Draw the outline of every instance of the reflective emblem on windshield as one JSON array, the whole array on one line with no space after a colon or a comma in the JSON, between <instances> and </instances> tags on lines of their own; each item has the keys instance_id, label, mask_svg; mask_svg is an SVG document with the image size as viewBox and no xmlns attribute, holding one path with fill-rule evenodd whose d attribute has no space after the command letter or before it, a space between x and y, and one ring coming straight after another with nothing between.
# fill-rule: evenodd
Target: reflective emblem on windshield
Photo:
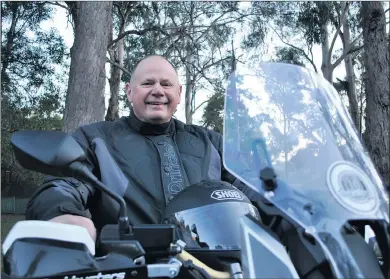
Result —
<instances>
[{"instance_id":1,"label":"reflective emblem on windshield","mask_svg":"<svg viewBox=\"0 0 390 279\"><path fill-rule=\"evenodd\" d=\"M233 190L216 190L211 194L211 198L218 200L243 200L244 196L237 191Z\"/></svg>"},{"instance_id":2,"label":"reflective emblem on windshield","mask_svg":"<svg viewBox=\"0 0 390 279\"><path fill-rule=\"evenodd\" d=\"M332 194L341 205L347 209L358 214L368 214L373 213L378 209L379 203L379 198L377 192L376 186L372 183L370 179L364 172L354 165L348 162L336 162L329 168L327 176L327 183Z\"/></svg>"}]
</instances>

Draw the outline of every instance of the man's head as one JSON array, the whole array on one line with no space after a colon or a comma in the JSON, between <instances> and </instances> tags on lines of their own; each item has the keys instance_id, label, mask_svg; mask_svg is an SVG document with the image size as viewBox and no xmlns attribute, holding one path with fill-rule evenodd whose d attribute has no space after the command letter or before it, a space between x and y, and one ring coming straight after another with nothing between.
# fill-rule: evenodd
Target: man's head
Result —
<instances>
[{"instance_id":1,"label":"man's head","mask_svg":"<svg viewBox=\"0 0 390 279\"><path fill-rule=\"evenodd\" d=\"M131 78L130 82L126 84L126 92L129 102L132 103L134 113L141 121L154 124L168 123L176 109L177 105L180 104L182 87L179 81L177 73L173 67L167 60L160 56L154 55L156 56L150 56L142 60L136 67Z\"/></svg>"}]
</instances>

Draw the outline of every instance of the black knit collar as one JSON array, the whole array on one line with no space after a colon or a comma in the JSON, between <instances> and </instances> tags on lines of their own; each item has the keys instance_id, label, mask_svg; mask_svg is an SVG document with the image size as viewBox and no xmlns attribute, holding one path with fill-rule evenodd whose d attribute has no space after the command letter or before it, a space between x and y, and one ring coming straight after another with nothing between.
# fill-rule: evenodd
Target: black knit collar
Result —
<instances>
[{"instance_id":1,"label":"black knit collar","mask_svg":"<svg viewBox=\"0 0 390 279\"><path fill-rule=\"evenodd\" d=\"M138 119L133 110L134 109L130 109L130 114L128 118L128 122L131 128L143 135L159 135L173 133L175 130L175 124L173 119L166 123L160 124L152 124L144 122Z\"/></svg>"}]
</instances>

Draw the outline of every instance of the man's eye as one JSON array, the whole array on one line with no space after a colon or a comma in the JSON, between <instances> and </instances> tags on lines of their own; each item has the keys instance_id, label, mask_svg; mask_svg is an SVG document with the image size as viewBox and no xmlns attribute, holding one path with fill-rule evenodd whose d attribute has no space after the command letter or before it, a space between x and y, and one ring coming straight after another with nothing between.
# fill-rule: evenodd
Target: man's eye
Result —
<instances>
[{"instance_id":1,"label":"man's eye","mask_svg":"<svg viewBox=\"0 0 390 279\"><path fill-rule=\"evenodd\" d=\"M169 87L173 85L170 83L162 83L162 86L167 87Z\"/></svg>"},{"instance_id":2,"label":"man's eye","mask_svg":"<svg viewBox=\"0 0 390 279\"><path fill-rule=\"evenodd\" d=\"M146 81L148 82L143 82L142 85L150 85L154 84L150 81Z\"/></svg>"}]
</instances>

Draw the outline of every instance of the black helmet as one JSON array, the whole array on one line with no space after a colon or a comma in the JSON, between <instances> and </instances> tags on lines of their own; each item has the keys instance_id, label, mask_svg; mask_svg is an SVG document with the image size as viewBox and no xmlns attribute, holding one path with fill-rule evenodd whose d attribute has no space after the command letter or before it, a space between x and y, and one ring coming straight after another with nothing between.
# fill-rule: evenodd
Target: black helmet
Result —
<instances>
[{"instance_id":1,"label":"black helmet","mask_svg":"<svg viewBox=\"0 0 390 279\"><path fill-rule=\"evenodd\" d=\"M178 193L172 201L167 206L164 212L163 222L176 225L177 229L177 237L187 243L187 249L229 250L237 250L241 249L240 240L240 217L249 214L260 222L260 216L257 210L243 193L229 183L217 180L207 180L190 186Z\"/></svg>"}]
</instances>

